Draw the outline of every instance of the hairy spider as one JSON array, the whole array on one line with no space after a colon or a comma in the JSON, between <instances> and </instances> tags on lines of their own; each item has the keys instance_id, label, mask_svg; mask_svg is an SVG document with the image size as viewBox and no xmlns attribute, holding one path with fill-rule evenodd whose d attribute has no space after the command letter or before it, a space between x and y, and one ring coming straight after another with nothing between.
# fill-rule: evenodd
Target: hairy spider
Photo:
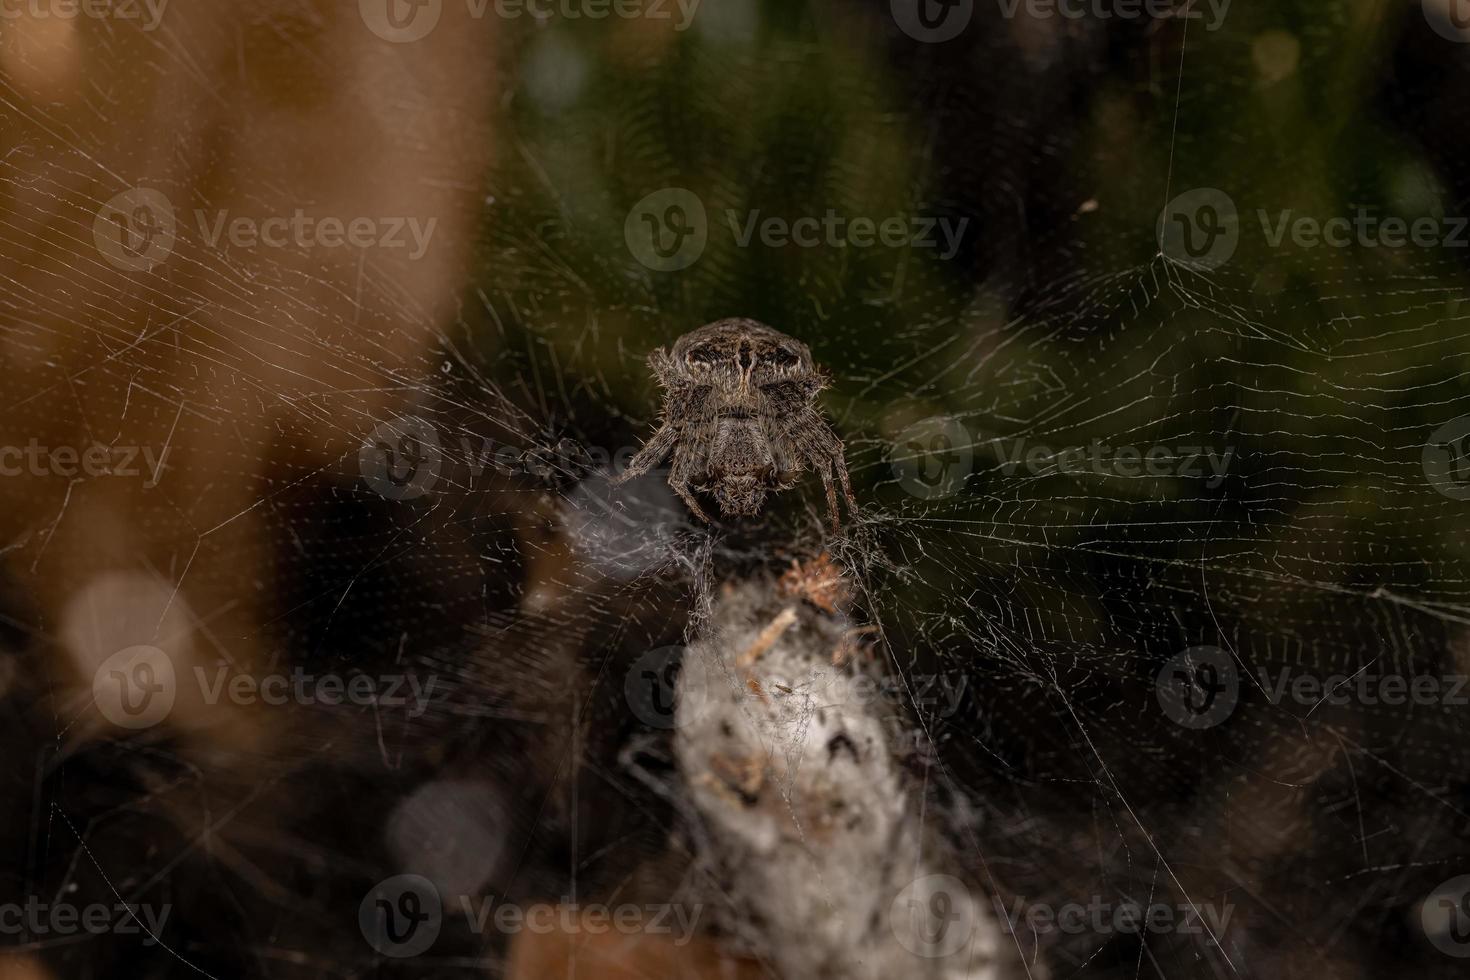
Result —
<instances>
[{"instance_id":1,"label":"hairy spider","mask_svg":"<svg viewBox=\"0 0 1470 980\"><path fill-rule=\"evenodd\" d=\"M690 490L710 492L726 516L758 514L768 491L793 487L804 469L814 469L823 479L833 530L840 528L834 470L850 509L856 511L841 443L814 404L827 379L814 365L808 346L770 327L748 318L729 318L703 326L678 338L669 354L659 347L647 361L665 392L661 428L643 445L617 483L648 471L673 453L669 483L699 519L710 521Z\"/></svg>"}]
</instances>

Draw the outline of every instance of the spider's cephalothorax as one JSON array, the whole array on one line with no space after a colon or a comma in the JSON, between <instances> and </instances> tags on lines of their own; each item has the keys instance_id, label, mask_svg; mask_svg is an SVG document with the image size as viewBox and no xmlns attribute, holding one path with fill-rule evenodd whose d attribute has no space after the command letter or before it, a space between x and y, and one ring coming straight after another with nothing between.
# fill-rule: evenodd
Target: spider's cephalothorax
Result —
<instances>
[{"instance_id":1,"label":"spider's cephalothorax","mask_svg":"<svg viewBox=\"0 0 1470 980\"><path fill-rule=\"evenodd\" d=\"M731 318L709 324L683 335L668 352L661 348L650 354L649 364L666 393L661 427L633 458L619 482L646 472L673 453L669 484L700 519L709 520L691 490L711 493L726 516L758 514L767 492L792 487L803 470L814 469L823 479L834 530L838 525L836 478L851 509L856 510L841 444L817 408L815 399L826 383L805 344L752 319Z\"/></svg>"}]
</instances>

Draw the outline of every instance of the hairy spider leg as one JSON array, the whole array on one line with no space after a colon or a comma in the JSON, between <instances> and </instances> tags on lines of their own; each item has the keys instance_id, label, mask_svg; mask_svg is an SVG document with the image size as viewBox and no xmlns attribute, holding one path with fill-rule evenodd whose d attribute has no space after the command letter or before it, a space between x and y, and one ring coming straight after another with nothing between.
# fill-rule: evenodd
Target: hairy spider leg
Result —
<instances>
[{"instance_id":1,"label":"hairy spider leg","mask_svg":"<svg viewBox=\"0 0 1470 980\"><path fill-rule=\"evenodd\" d=\"M842 490L851 514L856 517L858 510L858 505L852 490L848 470L842 445L838 440L838 445L833 452L832 457L840 482Z\"/></svg>"},{"instance_id":2,"label":"hairy spider leg","mask_svg":"<svg viewBox=\"0 0 1470 980\"><path fill-rule=\"evenodd\" d=\"M818 459L816 463L824 486L829 510L831 530L835 533L839 533L841 529L836 491L833 479L831 460Z\"/></svg>"},{"instance_id":3,"label":"hairy spider leg","mask_svg":"<svg viewBox=\"0 0 1470 980\"><path fill-rule=\"evenodd\" d=\"M858 504L852 491L848 469L845 460L844 445L821 414L814 410L808 410L811 417L806 422L817 434L832 461L839 479L844 497L852 514L857 514Z\"/></svg>"},{"instance_id":4,"label":"hairy spider leg","mask_svg":"<svg viewBox=\"0 0 1470 980\"><path fill-rule=\"evenodd\" d=\"M660 428L636 454L630 461L626 470L611 481L615 484L619 484L647 472L663 460L669 453L677 441L679 433L678 428L673 422L665 422Z\"/></svg>"},{"instance_id":5,"label":"hairy spider leg","mask_svg":"<svg viewBox=\"0 0 1470 980\"><path fill-rule=\"evenodd\" d=\"M690 491L689 471L691 455L676 455L668 481L670 486L686 504L694 515L707 524L713 523L710 517L706 514Z\"/></svg>"},{"instance_id":6,"label":"hairy spider leg","mask_svg":"<svg viewBox=\"0 0 1470 980\"><path fill-rule=\"evenodd\" d=\"M857 505L851 487L843 450L843 445L817 409L809 407L798 414L786 427L785 435L797 448L808 465L819 473L823 481L834 531L840 530L839 511L833 477L834 468L851 513L857 515Z\"/></svg>"}]
</instances>

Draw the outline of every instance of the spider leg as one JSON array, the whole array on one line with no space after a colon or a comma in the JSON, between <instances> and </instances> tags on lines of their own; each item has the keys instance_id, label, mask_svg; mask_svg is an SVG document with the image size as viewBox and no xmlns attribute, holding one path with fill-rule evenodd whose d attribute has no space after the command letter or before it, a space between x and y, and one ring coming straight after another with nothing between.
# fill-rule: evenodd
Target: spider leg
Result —
<instances>
[{"instance_id":1,"label":"spider leg","mask_svg":"<svg viewBox=\"0 0 1470 980\"><path fill-rule=\"evenodd\" d=\"M830 518L830 522L833 533L840 533L840 522L836 488L834 484L831 463L823 460L816 460L815 465L821 477L825 489ZM844 473L844 487L846 481Z\"/></svg>"},{"instance_id":2,"label":"spider leg","mask_svg":"<svg viewBox=\"0 0 1470 980\"><path fill-rule=\"evenodd\" d=\"M856 515L858 506L852 490L843 450L843 444L818 411L809 408L797 418L796 424L785 430L809 465L821 475L827 495L834 531L839 530L837 495L833 482L834 467L844 497L852 514Z\"/></svg>"},{"instance_id":3,"label":"spider leg","mask_svg":"<svg viewBox=\"0 0 1470 980\"><path fill-rule=\"evenodd\" d=\"M708 525L713 523L712 519L706 514L690 491L688 484L680 482L676 483L671 480L670 485L684 502L695 516Z\"/></svg>"},{"instance_id":4,"label":"spider leg","mask_svg":"<svg viewBox=\"0 0 1470 980\"><path fill-rule=\"evenodd\" d=\"M678 436L678 429L673 423L665 422L660 428L631 459L626 470L611 480L613 484L622 484L628 480L645 473L661 462L674 446Z\"/></svg>"},{"instance_id":5,"label":"spider leg","mask_svg":"<svg viewBox=\"0 0 1470 980\"><path fill-rule=\"evenodd\" d=\"M849 512L855 516L858 510L858 505L851 487L849 475L841 442L839 440L832 457L841 485L843 494L849 508Z\"/></svg>"},{"instance_id":6,"label":"spider leg","mask_svg":"<svg viewBox=\"0 0 1470 980\"><path fill-rule=\"evenodd\" d=\"M670 486L689 508L694 515L707 524L713 523L711 519L703 510L691 492L688 477L688 464L686 460L676 457L668 482Z\"/></svg>"}]
</instances>

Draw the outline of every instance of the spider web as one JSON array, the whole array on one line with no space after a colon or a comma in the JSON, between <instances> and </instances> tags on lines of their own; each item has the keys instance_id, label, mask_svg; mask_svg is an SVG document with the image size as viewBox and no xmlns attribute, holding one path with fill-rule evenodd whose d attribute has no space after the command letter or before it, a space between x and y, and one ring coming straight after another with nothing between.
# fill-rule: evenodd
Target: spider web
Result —
<instances>
[{"instance_id":1,"label":"spider web","mask_svg":"<svg viewBox=\"0 0 1470 980\"><path fill-rule=\"evenodd\" d=\"M444 23L420 43L375 38L354 8L280 1L240 11L169 8L154 32L123 22L18 20L0 34L0 102L9 133L0 165L4 444L153 449L158 478L27 473L5 479L5 841L0 901L126 902L173 910L156 949L131 936L23 935L19 945L59 976L510 976L507 942L469 929L458 901L672 903L695 889L666 732L631 705L626 680L646 657L697 634L724 581L778 571L826 549L848 570L877 635L871 654L903 692L896 714L960 875L991 908L1136 903L1229 910L1223 930L1017 934L1035 976L1451 976L1458 962L1427 936L1420 910L1442 884L1470 871L1470 717L1457 681L1470 671L1460 420L1470 417L1463 248L1272 243L1278 216L1400 215L1452 228L1467 199L1462 91L1470 49L1437 32L1433 3L1233 6L1223 23L1003 17L982 3L959 41L917 42L881 4L707 0L684 33L650 20ZM845 447L862 513L833 538L816 477L772 499L758 521L697 527L657 476L614 490L605 479L656 427L659 395L643 363L648 351L723 316L752 316L804 340L834 380L822 401ZM133 644L158 645L190 684L196 669L434 679L423 707L176 704L166 723L125 734L99 718L92 671ZM209 242L218 210L258 221L300 209L317 216L440 219L427 251ZM365 943L357 910L376 882L413 870L450 896L433 950L398 960ZM740 243L751 219L828 215L962 229L954 247ZM704 247L684 269L650 269L635 246L641 202L674 191L703 208ZM161 262L128 269L98 239L99 214L137 215L135 187L162 193L179 227ZM1192 193L1236 210L1231 254L1181 255L1167 243L1173 203ZM1428 703L1390 704L1358 692L1389 677L1434 681ZM1280 693L1298 676L1327 683L1304 697ZM405 480L386 473L405 450L420 463Z\"/></svg>"}]
</instances>

